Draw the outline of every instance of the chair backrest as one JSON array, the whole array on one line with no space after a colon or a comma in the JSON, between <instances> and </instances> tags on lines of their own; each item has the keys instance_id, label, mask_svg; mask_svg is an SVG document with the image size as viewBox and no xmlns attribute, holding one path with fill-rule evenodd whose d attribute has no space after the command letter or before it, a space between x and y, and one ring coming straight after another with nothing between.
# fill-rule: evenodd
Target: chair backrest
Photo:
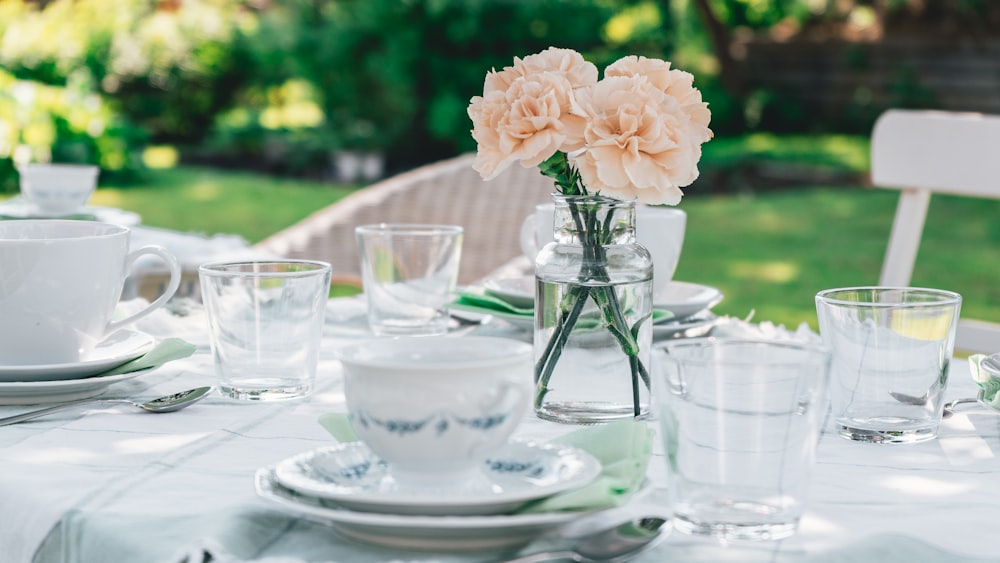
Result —
<instances>
[{"instance_id":1,"label":"chair backrest","mask_svg":"<svg viewBox=\"0 0 1000 563\"><path fill-rule=\"evenodd\" d=\"M871 138L871 181L876 187L900 189L901 192L879 281L880 285L895 286L909 285L922 234L931 194L935 192L974 197L1000 199L1000 116L938 111L888 110L876 121ZM956 347L964 351L988 353L1000 352L1000 324L962 318L958 328Z\"/></svg>"},{"instance_id":2,"label":"chair backrest","mask_svg":"<svg viewBox=\"0 0 1000 563\"><path fill-rule=\"evenodd\" d=\"M376 223L429 223L462 225L465 229L459 279L459 283L466 284L480 279L520 254L519 232L523 219L533 212L536 204L550 201L555 185L535 168L525 168L515 164L496 178L486 183L472 167L474 154L464 155L423 166L376 183L358 191L255 245L257 249L291 258L324 260L331 263L335 277L341 280L358 280L360 269L354 230L357 225Z\"/></svg>"}]
</instances>

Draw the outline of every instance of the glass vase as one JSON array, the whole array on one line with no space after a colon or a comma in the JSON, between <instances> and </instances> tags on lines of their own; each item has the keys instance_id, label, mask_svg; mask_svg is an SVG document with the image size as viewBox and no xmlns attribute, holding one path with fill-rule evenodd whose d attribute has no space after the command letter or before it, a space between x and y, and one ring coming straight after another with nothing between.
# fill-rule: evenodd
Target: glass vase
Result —
<instances>
[{"instance_id":1,"label":"glass vase","mask_svg":"<svg viewBox=\"0 0 1000 563\"><path fill-rule=\"evenodd\" d=\"M540 418L564 423L591 424L626 418L641 418L649 415L649 363L652 334L652 262L648 251L635 241L635 202L596 196L569 196L554 193L555 207L553 230L555 240L540 250L535 265L536 288L534 340L535 378L534 410Z\"/></svg>"}]
</instances>

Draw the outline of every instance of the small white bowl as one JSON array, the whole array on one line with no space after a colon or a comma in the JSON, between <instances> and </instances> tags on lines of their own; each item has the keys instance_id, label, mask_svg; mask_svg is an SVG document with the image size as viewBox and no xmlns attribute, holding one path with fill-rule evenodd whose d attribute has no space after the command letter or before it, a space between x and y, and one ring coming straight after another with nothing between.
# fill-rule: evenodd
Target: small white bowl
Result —
<instances>
[{"instance_id":1,"label":"small white bowl","mask_svg":"<svg viewBox=\"0 0 1000 563\"><path fill-rule=\"evenodd\" d=\"M505 444L528 410L532 388L532 346L513 339L470 336L462 337L433 336L429 337L373 340L341 348L338 354L343 366L347 409L353 428L363 442L388 463L394 479L412 482L436 482L468 478L479 472L482 461Z\"/></svg>"},{"instance_id":2,"label":"small white bowl","mask_svg":"<svg viewBox=\"0 0 1000 563\"><path fill-rule=\"evenodd\" d=\"M19 166L20 190L24 198L35 207L40 215L53 217L69 215L77 212L85 206L96 188L99 167L90 165L60 164L33 164Z\"/></svg>"}]
</instances>

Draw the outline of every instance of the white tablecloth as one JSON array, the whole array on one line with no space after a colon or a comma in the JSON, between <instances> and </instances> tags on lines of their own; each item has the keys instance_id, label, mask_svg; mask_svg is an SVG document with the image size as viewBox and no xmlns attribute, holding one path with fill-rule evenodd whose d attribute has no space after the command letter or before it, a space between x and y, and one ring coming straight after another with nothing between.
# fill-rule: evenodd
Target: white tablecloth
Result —
<instances>
[{"instance_id":1,"label":"white tablecloth","mask_svg":"<svg viewBox=\"0 0 1000 563\"><path fill-rule=\"evenodd\" d=\"M344 410L339 363L332 358L336 345L367 334L359 300L332 300L319 371L319 390L308 399L279 403L239 403L214 396L183 411L166 415L149 415L127 407L104 409L86 416L71 412L0 429L0 560L5 562L208 561L258 560L369 562L407 560L464 561L495 560L497 555L416 554L375 547L342 538L326 526L290 516L257 498L252 485L255 469L332 441L316 421L321 413ZM852 443L831 434L822 437L809 506L798 535L780 542L721 544L675 534L638 561L869 561L892 562L1000 560L993 532L1000 515L1000 414L971 408L945 421L939 439L918 445L886 446ZM153 397L214 382L210 356L204 349L191 358L171 364L149 375L113 385L105 395L119 397ZM975 389L964 360L953 362L948 397L973 396ZM531 417L519 428L519 435L549 438L573 429ZM648 473L654 486L664 482L662 450L658 445ZM202 328L196 314L173 327L195 340ZM656 496L625 511L666 513ZM500 323L476 330L525 337ZM0 407L0 416L22 412L25 407ZM165 323L146 326L162 330Z\"/></svg>"}]
</instances>

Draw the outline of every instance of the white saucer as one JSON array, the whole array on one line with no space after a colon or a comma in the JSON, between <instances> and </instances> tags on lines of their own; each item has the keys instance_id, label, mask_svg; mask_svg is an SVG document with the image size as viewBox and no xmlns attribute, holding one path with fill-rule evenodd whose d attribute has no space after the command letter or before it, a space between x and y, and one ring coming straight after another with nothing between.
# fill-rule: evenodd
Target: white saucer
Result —
<instances>
[{"instance_id":1,"label":"white saucer","mask_svg":"<svg viewBox=\"0 0 1000 563\"><path fill-rule=\"evenodd\" d=\"M440 551L459 552L511 550L525 545L541 535L578 518L596 512L558 512L527 514L480 516L420 516L361 512L344 509L323 500L301 495L283 487L275 481L273 466L256 470L255 486L258 496L286 510L318 523L332 526L342 535L364 542L402 550Z\"/></svg>"},{"instance_id":2,"label":"white saucer","mask_svg":"<svg viewBox=\"0 0 1000 563\"><path fill-rule=\"evenodd\" d=\"M73 380L91 376L121 365L146 353L153 347L155 340L152 336L141 332L124 329L117 331L100 342L85 360L73 363L32 365L0 365L0 382L43 382Z\"/></svg>"},{"instance_id":3,"label":"white saucer","mask_svg":"<svg viewBox=\"0 0 1000 563\"><path fill-rule=\"evenodd\" d=\"M509 303L514 306L524 308L532 308L534 304L535 280L534 276L517 276L519 277L496 278L487 280L482 284L487 293L491 294Z\"/></svg>"},{"instance_id":4,"label":"white saucer","mask_svg":"<svg viewBox=\"0 0 1000 563\"><path fill-rule=\"evenodd\" d=\"M27 405L73 401L92 397L100 394L111 384L131 379L155 371L148 369L123 374L108 376L98 376L86 378L61 381L15 382L0 382L0 405Z\"/></svg>"},{"instance_id":5,"label":"white saucer","mask_svg":"<svg viewBox=\"0 0 1000 563\"><path fill-rule=\"evenodd\" d=\"M518 328L529 331L534 329L534 315L517 314L503 311L487 307L477 307L479 306L463 303L453 303L448 304L449 309L498 318L508 322Z\"/></svg>"},{"instance_id":6,"label":"white saucer","mask_svg":"<svg viewBox=\"0 0 1000 563\"><path fill-rule=\"evenodd\" d=\"M687 282L671 281L659 296L654 297L654 307L668 310L675 314L675 319L681 319L710 308L721 302L724 297L721 291L713 287Z\"/></svg>"},{"instance_id":7,"label":"white saucer","mask_svg":"<svg viewBox=\"0 0 1000 563\"><path fill-rule=\"evenodd\" d=\"M69 215L54 216L42 213L35 205L20 197L20 195L0 203L0 216L4 216L23 219L38 218L54 218L58 217L75 218L85 218L125 226L135 226L141 222L141 216L135 213L117 208L96 206L86 206Z\"/></svg>"},{"instance_id":8,"label":"white saucer","mask_svg":"<svg viewBox=\"0 0 1000 563\"><path fill-rule=\"evenodd\" d=\"M694 338L708 335L715 326L720 318L709 310L705 309L696 314L676 320L666 321L652 325L653 341L681 338Z\"/></svg>"},{"instance_id":9,"label":"white saucer","mask_svg":"<svg viewBox=\"0 0 1000 563\"><path fill-rule=\"evenodd\" d=\"M601 464L593 456L579 449L559 444L524 441L511 441L484 463L482 477L465 483L448 482L437 485L419 485L400 482L394 479L385 463L360 442L345 443L309 451L284 460L275 466L275 477L282 486L305 495L334 502L343 507L360 511L416 515L493 515L511 512L531 501L588 484L601 473Z\"/></svg>"}]
</instances>

